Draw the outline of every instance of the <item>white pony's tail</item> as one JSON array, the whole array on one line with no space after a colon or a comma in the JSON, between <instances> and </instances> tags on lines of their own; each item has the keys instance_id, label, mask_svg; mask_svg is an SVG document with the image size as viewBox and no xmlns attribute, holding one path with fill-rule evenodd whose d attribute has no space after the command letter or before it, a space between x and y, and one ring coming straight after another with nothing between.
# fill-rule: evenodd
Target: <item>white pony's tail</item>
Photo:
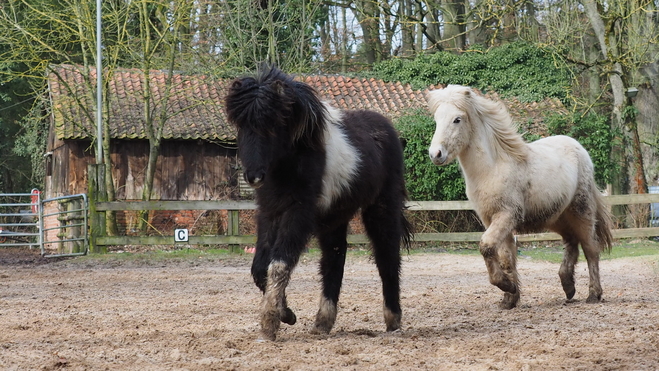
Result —
<instances>
[{"instance_id":1,"label":"white pony's tail","mask_svg":"<svg viewBox=\"0 0 659 371\"><path fill-rule=\"evenodd\" d=\"M605 203L603 197L597 188L597 185L593 182L593 186L596 204L595 227L595 235L601 251L611 252L613 238L611 233L612 223L611 214L608 207Z\"/></svg>"}]
</instances>

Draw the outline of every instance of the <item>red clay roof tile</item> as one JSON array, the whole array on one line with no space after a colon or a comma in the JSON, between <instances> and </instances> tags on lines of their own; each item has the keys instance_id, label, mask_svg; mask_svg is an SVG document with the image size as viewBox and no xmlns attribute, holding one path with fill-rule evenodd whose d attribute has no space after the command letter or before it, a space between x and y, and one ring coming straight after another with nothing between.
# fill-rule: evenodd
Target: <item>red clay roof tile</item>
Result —
<instances>
[{"instance_id":1,"label":"red clay roof tile","mask_svg":"<svg viewBox=\"0 0 659 371\"><path fill-rule=\"evenodd\" d=\"M204 76L194 76L174 75L172 90L168 93L165 87L166 73L161 71L151 71L150 94L157 100L151 109L155 119L166 97L168 104L168 119L163 130L163 138L168 139L197 139L227 141L235 139L235 130L226 121L223 103L230 80L213 80ZM364 109L376 111L395 119L412 109L427 109L425 95L428 90L414 90L407 84L383 82L374 78L353 78L337 75L303 75L295 78L314 87L322 99L340 109ZM96 93L87 91L89 84L83 82L82 66L58 65L52 67L49 76L50 97L56 134L59 139L79 139L91 137L95 131L94 101ZM110 133L113 138L146 139L143 111L143 93L142 72L137 69L121 69L116 72L110 83L110 105L108 117L111 126ZM506 100L514 117L523 111L518 101ZM527 109L539 112L547 108L547 103L540 102L535 105L526 105ZM96 81L95 70L89 72L90 81ZM74 97L78 98L85 109L75 103ZM561 103L551 102L551 106L562 107ZM57 74L62 77L62 82L57 78Z\"/></svg>"}]
</instances>

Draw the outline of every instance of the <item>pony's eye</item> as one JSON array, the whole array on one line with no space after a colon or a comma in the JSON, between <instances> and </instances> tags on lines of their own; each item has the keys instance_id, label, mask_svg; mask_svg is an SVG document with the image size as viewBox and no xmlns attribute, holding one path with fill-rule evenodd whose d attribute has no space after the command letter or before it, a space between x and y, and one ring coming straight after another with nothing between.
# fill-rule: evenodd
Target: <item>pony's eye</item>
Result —
<instances>
[{"instance_id":1,"label":"pony's eye","mask_svg":"<svg viewBox=\"0 0 659 371\"><path fill-rule=\"evenodd\" d=\"M461 121L461 117L456 117L453 121L454 124L459 124Z\"/></svg>"}]
</instances>

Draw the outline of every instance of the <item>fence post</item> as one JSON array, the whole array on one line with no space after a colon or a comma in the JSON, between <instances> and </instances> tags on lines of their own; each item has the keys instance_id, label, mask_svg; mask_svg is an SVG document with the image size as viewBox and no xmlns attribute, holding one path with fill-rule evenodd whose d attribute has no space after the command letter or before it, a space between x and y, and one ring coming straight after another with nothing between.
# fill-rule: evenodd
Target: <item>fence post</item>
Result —
<instances>
[{"instance_id":1,"label":"fence post","mask_svg":"<svg viewBox=\"0 0 659 371\"><path fill-rule=\"evenodd\" d=\"M228 210L228 221L227 225L228 229L228 236L235 236L239 235L239 210ZM240 246L236 244L229 244L229 248L231 252L240 252Z\"/></svg>"},{"instance_id":2,"label":"fence post","mask_svg":"<svg viewBox=\"0 0 659 371\"><path fill-rule=\"evenodd\" d=\"M104 164L90 164L88 167L88 191L89 213L90 234L89 235L90 252L95 253L103 253L107 252L107 247L96 245L96 238L105 235L106 228L106 222L105 213L96 211L96 202L107 201L107 194L105 191L105 173Z\"/></svg>"}]
</instances>

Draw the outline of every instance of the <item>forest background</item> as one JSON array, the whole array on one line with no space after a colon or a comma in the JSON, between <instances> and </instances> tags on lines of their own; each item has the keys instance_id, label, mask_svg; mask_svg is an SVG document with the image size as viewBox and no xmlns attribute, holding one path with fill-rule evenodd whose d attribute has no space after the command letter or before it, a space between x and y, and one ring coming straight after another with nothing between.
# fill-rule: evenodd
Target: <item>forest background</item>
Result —
<instances>
[{"instance_id":1,"label":"forest background","mask_svg":"<svg viewBox=\"0 0 659 371\"><path fill-rule=\"evenodd\" d=\"M545 134L567 134L579 139L589 151L596 166L598 184L613 193L646 193L649 185L659 185L659 128L659 0L381 0L345 0L323 1L301 0L103 0L102 5L102 64L106 82L118 68L136 68L142 70L147 83L150 70L226 79L254 71L259 61L274 62L287 72L305 74L339 74L404 82L420 89L433 85L458 83L528 103L550 99L559 99L566 110L547 112L541 120ZM0 193L26 192L43 184L45 137L47 132L46 75L50 64L78 64L91 71L97 64L96 3L86 0L0 0ZM464 185L456 164L447 168L434 167L427 159L427 145L433 131L433 121L427 112L412 112L395 122L406 143L406 157L411 198L418 200L464 199ZM144 112L152 160L157 157L166 116ZM145 102L154 106L155 97L144 95ZM536 139L538 134L523 132L528 140ZM100 145L109 149L108 135ZM150 199L149 188L145 187L144 199ZM109 151L104 150L105 163L109 163ZM534 123L522 122L522 129ZM96 81L85 81L95 88ZM86 112L92 119L96 112Z\"/></svg>"}]
</instances>

